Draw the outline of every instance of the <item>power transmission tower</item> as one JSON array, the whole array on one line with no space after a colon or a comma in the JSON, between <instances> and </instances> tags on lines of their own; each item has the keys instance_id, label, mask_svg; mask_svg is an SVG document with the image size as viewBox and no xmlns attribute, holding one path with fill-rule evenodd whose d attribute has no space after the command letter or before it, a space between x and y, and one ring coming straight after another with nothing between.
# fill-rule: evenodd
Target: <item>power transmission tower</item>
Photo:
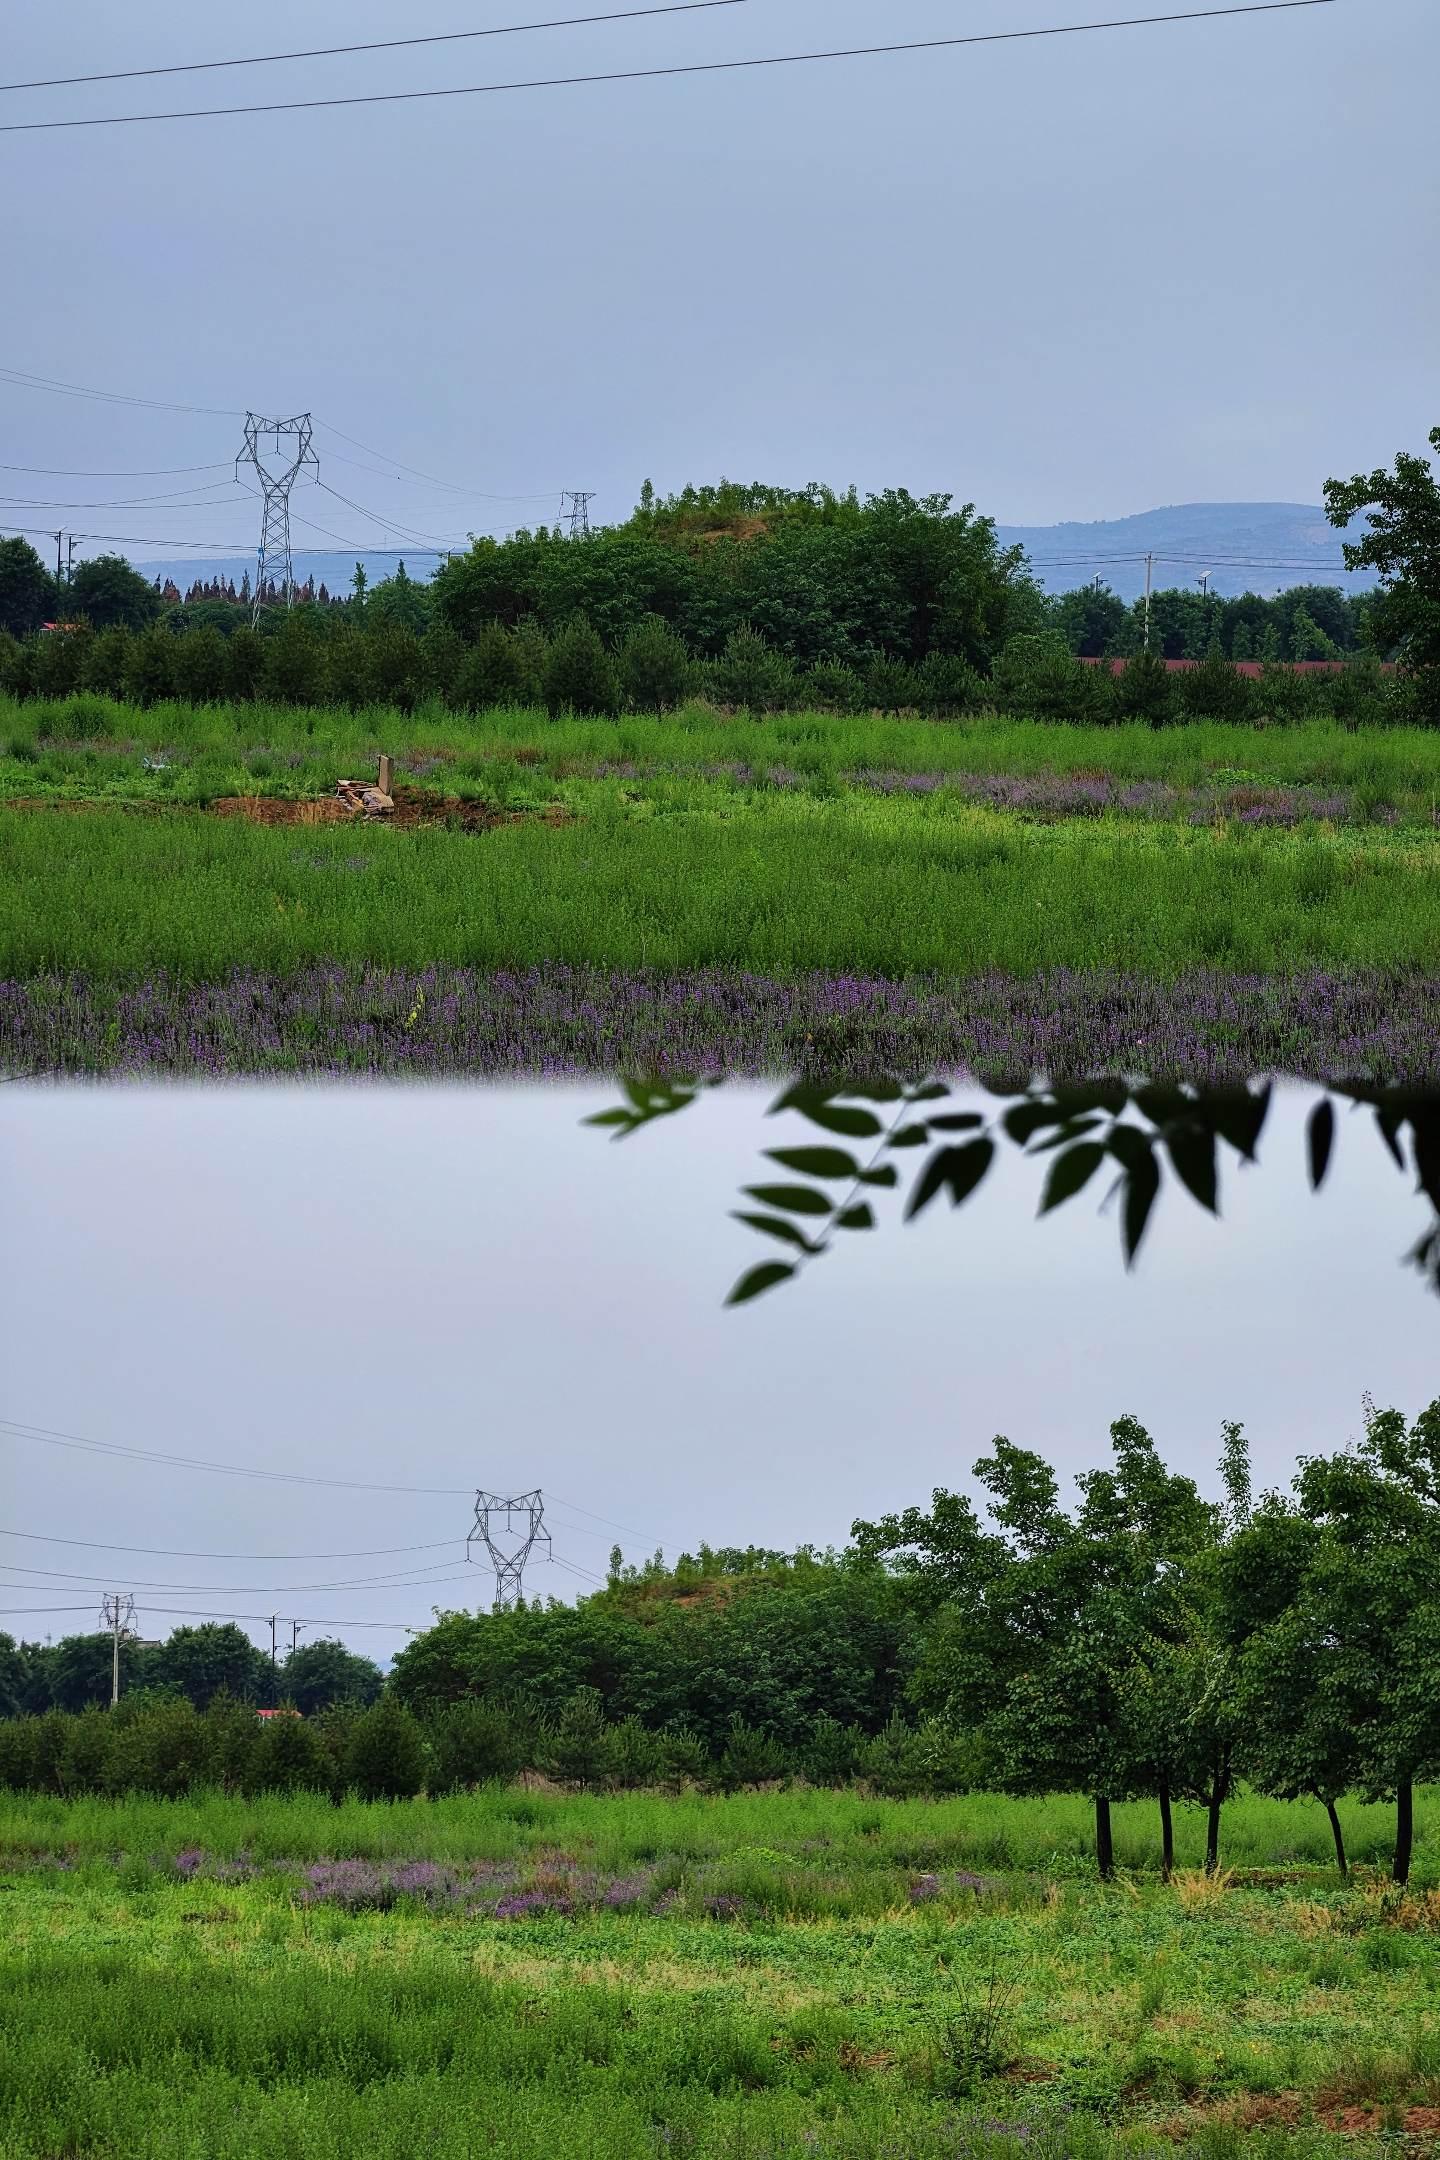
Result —
<instances>
[{"instance_id":1,"label":"power transmission tower","mask_svg":"<svg viewBox=\"0 0 1440 2160\"><path fill-rule=\"evenodd\" d=\"M269 583L276 583L285 608L293 606L294 586L290 531L289 499L294 483L308 464L318 482L319 462L312 445L312 421L309 413L282 420L267 419L247 412L244 445L236 460L236 473L241 462L253 465L259 479L264 504L251 625L258 623ZM267 454L277 469L272 471L263 460Z\"/></svg>"},{"instance_id":2,"label":"power transmission tower","mask_svg":"<svg viewBox=\"0 0 1440 2160\"><path fill-rule=\"evenodd\" d=\"M551 1546L550 1534L544 1529L542 1493L538 1490L518 1495L501 1495L484 1491L477 1492L473 1528L467 1539L466 1557L469 1561L472 1543L483 1543L496 1574L496 1593L493 1610L499 1612L513 1608L523 1596L523 1570L536 1544Z\"/></svg>"},{"instance_id":3,"label":"power transmission tower","mask_svg":"<svg viewBox=\"0 0 1440 2160\"><path fill-rule=\"evenodd\" d=\"M562 496L562 515L566 504L569 504L570 533L571 539L588 539L591 535L588 508L591 501L595 499L595 491L566 491Z\"/></svg>"},{"instance_id":4,"label":"power transmission tower","mask_svg":"<svg viewBox=\"0 0 1440 2160\"><path fill-rule=\"evenodd\" d=\"M118 1702L120 1690L120 1648L122 1640L134 1639L135 1631L135 1602L133 1594L117 1593L105 1594L102 1599L101 1626L112 1633L112 1706Z\"/></svg>"}]
</instances>

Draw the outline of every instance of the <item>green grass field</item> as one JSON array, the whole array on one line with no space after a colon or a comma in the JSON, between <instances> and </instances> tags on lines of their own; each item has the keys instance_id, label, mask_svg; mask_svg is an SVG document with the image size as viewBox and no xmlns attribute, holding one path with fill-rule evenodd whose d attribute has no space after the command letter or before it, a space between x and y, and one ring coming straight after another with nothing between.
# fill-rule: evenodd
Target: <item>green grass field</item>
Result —
<instances>
[{"instance_id":1,"label":"green grass field","mask_svg":"<svg viewBox=\"0 0 1440 2160\"><path fill-rule=\"evenodd\" d=\"M534 713L388 715L164 706L145 712L86 700L0 709L0 975L71 971L114 981L159 968L199 982L241 966L286 973L322 961L491 966L561 962L627 968L950 975L1123 967L1166 978L1193 966L1277 973L1308 967L1432 967L1440 948L1435 806L1440 794L1440 732L1197 727L1090 729L983 717L955 723L797 715L753 721L696 707L662 720L550 721ZM502 821L492 829L261 826L205 813L220 796L326 800L341 773L362 774L386 746L421 799L483 801Z\"/></svg>"},{"instance_id":2,"label":"green grass field","mask_svg":"<svg viewBox=\"0 0 1440 2160\"><path fill-rule=\"evenodd\" d=\"M334 2160L669 2156L871 2160L1106 2160L1119 2153L1286 2156L1395 2151L1440 2099L1440 1896L1422 1887L1440 1871L1440 1794L1421 1796L1418 1886L1401 1898L1368 1873L1391 1827L1384 1809L1346 1808L1356 1879L1337 1884L1320 1809L1243 1799L1226 1813L1227 1877L1127 1875L1107 1889L1092 1880L1082 1800L893 1802L805 1790L715 1798L576 1798L496 1788L446 1802L334 1807L316 1800L8 1801L0 1834L0 2149L15 2160ZM1154 1852L1150 1809L1117 1810L1118 1857L1138 1869ZM1181 1860L1193 1870L1201 1825L1181 1814Z\"/></svg>"},{"instance_id":3,"label":"green grass field","mask_svg":"<svg viewBox=\"0 0 1440 2160\"><path fill-rule=\"evenodd\" d=\"M432 786L496 796L512 786L534 801L537 779L569 782L602 765L628 764L665 775L705 777L723 765L745 765L760 779L777 767L825 789L860 771L1037 775L1091 773L1194 789L1228 775L1266 785L1343 787L1428 820L1440 796L1440 729L1348 729L1329 721L1263 728L1194 722L1159 730L1029 722L992 714L949 720L801 713L750 718L696 705L662 718L555 719L533 711L497 711L471 717L432 707L415 713L167 704L144 710L95 699L18 703L0 696L0 799L54 792L79 796L188 801L259 790L290 796L332 790L336 778L388 751L409 768L439 761L424 777ZM144 764L164 756L163 772Z\"/></svg>"}]
</instances>

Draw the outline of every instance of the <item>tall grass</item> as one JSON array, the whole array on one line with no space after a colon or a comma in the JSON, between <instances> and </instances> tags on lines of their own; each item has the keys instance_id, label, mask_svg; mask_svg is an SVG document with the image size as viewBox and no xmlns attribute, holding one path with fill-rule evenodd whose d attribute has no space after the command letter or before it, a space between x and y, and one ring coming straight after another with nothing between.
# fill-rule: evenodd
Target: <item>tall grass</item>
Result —
<instances>
[{"instance_id":1,"label":"tall grass","mask_svg":"<svg viewBox=\"0 0 1440 2160\"><path fill-rule=\"evenodd\" d=\"M557 1847L615 1873L667 1853L700 1863L740 1851L766 1850L777 1858L817 1852L854 1882L861 1908L870 1902L859 1886L871 1878L943 1866L1093 1875L1093 1808L1082 1795L1019 1799L985 1794L901 1801L819 1789L671 1797L640 1793L570 1795L497 1785L459 1796L371 1805L354 1799L337 1806L321 1795L240 1797L212 1791L174 1800L6 1794L0 1829L0 1859L59 1851L78 1861L127 1853L168 1855L195 1846L226 1860L247 1852L256 1862L348 1857L380 1861L415 1857L447 1862L527 1858ZM1223 1829L1225 1862L1239 1868L1330 1867L1334 1851L1327 1819L1318 1802L1284 1802L1246 1793L1226 1807ZM1346 1844L1357 1866L1386 1859L1394 1836L1393 1808L1352 1800L1343 1804ZM1131 1802L1113 1807L1117 1862L1141 1870L1158 1865L1157 1816L1151 1803ZM1440 1786L1416 1795L1417 1879L1440 1874ZM1206 1823L1202 1809L1176 1803L1176 1858L1182 1868L1203 1862Z\"/></svg>"},{"instance_id":2,"label":"tall grass","mask_svg":"<svg viewBox=\"0 0 1440 2160\"><path fill-rule=\"evenodd\" d=\"M285 973L318 958L412 966L451 962L485 967L560 962L673 970L716 965L788 974L812 968L893 976L1117 967L1167 976L1197 965L1267 973L1313 966L1431 965L1440 946L1440 891L1433 844L1316 832L1270 835L1121 825L1026 828L981 809L865 798L832 803L763 797L743 819L712 815L596 819L562 829L514 824L478 837L431 830L259 829L190 815L158 820L0 811L0 972L76 971L111 978L163 967L196 981L241 965Z\"/></svg>"}]
</instances>

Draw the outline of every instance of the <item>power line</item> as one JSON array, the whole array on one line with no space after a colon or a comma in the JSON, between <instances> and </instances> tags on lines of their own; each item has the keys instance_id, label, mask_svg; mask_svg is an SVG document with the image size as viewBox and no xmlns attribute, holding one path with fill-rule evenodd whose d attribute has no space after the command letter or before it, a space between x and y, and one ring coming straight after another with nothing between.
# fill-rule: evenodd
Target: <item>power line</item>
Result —
<instances>
[{"instance_id":1,"label":"power line","mask_svg":"<svg viewBox=\"0 0 1440 2160\"><path fill-rule=\"evenodd\" d=\"M473 1488L418 1487L319 1477L303 1473L271 1471L248 1465L240 1466L103 1441L1 1418L0 1429L8 1436L134 1460L146 1461L263 1481L319 1486L328 1488L441 1497L472 1497Z\"/></svg>"},{"instance_id":2,"label":"power line","mask_svg":"<svg viewBox=\"0 0 1440 2160\"><path fill-rule=\"evenodd\" d=\"M751 0L670 0L670 4L462 31L425 35L191 63L179 63L0 85L0 94L42 88L59 87L243 67L434 45L688 13L749 4Z\"/></svg>"},{"instance_id":3,"label":"power line","mask_svg":"<svg viewBox=\"0 0 1440 2160\"><path fill-rule=\"evenodd\" d=\"M564 77L273 102L242 106L0 123L0 132L37 132L361 106L732 73L823 62L1003 44L1110 31L1294 11L1337 4L1337 0L1248 0L1248 4L1104 21L798 53L601 72Z\"/></svg>"},{"instance_id":4,"label":"power line","mask_svg":"<svg viewBox=\"0 0 1440 2160\"><path fill-rule=\"evenodd\" d=\"M551 488L520 494L507 494L471 489L416 473L415 477L428 486L467 500L520 503L553 499L558 490ZM366 464L331 449L326 452L327 458L374 476L385 478L394 484L407 485L414 484L403 477L405 473L415 473L415 469L400 465L400 461L384 460L385 464L399 469L385 470L383 465ZM321 420L315 424L336 435L340 432ZM383 459L383 453L371 452L370 457Z\"/></svg>"},{"instance_id":5,"label":"power line","mask_svg":"<svg viewBox=\"0 0 1440 2160\"><path fill-rule=\"evenodd\" d=\"M437 1586L440 1582L465 1580L464 1572L451 1573L455 1559L426 1568L414 1568L383 1574L329 1581L283 1584L189 1584L170 1581L135 1581L134 1588L154 1591L226 1595L274 1595L323 1592L360 1587L393 1589ZM44 1569L16 1563L0 1563L0 1572L22 1574L68 1585L102 1583L113 1580L113 1570L103 1575ZM29 1582L9 1587L32 1588L40 1586Z\"/></svg>"},{"instance_id":6,"label":"power line","mask_svg":"<svg viewBox=\"0 0 1440 2160\"><path fill-rule=\"evenodd\" d=\"M215 417L244 418L243 414L236 411L173 403L75 385L0 365L0 379L13 385L96 400L157 410Z\"/></svg>"},{"instance_id":7,"label":"power line","mask_svg":"<svg viewBox=\"0 0 1440 2160\"><path fill-rule=\"evenodd\" d=\"M230 470L229 465L221 463L170 468L99 470L64 468L38 468L0 463L0 471L42 476L108 478L173 476L183 474Z\"/></svg>"},{"instance_id":8,"label":"power line","mask_svg":"<svg viewBox=\"0 0 1440 2160\"><path fill-rule=\"evenodd\" d=\"M139 507L151 503L165 503L169 508L222 507L219 502L197 499L221 491L232 497L235 482L208 482L203 486L127 499L108 499L84 501L55 500L43 498L16 498L0 496L0 504L10 507L36 507L45 509L76 510Z\"/></svg>"},{"instance_id":9,"label":"power line","mask_svg":"<svg viewBox=\"0 0 1440 2160\"><path fill-rule=\"evenodd\" d=\"M32 1542L147 1557L172 1557L227 1561L271 1561L275 1562L328 1561L364 1557L382 1557L453 1548L458 1541L454 1538L395 1548L364 1549L325 1553L289 1553L277 1554L198 1551L164 1548L140 1548L103 1541L92 1541L0 1528L0 1535Z\"/></svg>"},{"instance_id":10,"label":"power line","mask_svg":"<svg viewBox=\"0 0 1440 2160\"><path fill-rule=\"evenodd\" d=\"M234 1465L109 1442L8 1419L0 1419L0 1435L120 1458L272 1482L401 1495L473 1498L473 1488L445 1488L417 1487L320 1477L305 1473L268 1471L249 1465ZM551 1503L626 1534L646 1539L647 1534L552 1494ZM175 1554L179 1557L264 1557ZM291 1557L344 1558L349 1554ZM116 1550L142 1551L146 1549L115 1547ZM85 1541L49 1540L58 1543L77 1543ZM374 1556L384 1556L384 1548Z\"/></svg>"}]
</instances>

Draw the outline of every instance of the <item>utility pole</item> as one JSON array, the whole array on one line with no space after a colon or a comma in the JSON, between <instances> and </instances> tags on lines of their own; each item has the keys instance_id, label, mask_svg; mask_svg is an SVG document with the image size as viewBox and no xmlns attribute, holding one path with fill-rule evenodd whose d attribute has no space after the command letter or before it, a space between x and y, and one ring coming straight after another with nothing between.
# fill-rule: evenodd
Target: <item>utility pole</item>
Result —
<instances>
[{"instance_id":1,"label":"utility pole","mask_svg":"<svg viewBox=\"0 0 1440 2160\"><path fill-rule=\"evenodd\" d=\"M73 582L73 558L76 542L75 535L69 534L66 541L65 581L67 587Z\"/></svg>"},{"instance_id":2,"label":"utility pole","mask_svg":"<svg viewBox=\"0 0 1440 2160\"><path fill-rule=\"evenodd\" d=\"M562 495L562 515L566 514L564 505L569 504L570 534L571 539L588 539L591 535L588 508L591 501L595 499L595 491L565 491Z\"/></svg>"},{"instance_id":3,"label":"utility pole","mask_svg":"<svg viewBox=\"0 0 1440 2160\"><path fill-rule=\"evenodd\" d=\"M129 1639L134 1635L135 1604L134 1595L116 1592L107 1594L102 1598L101 1625L112 1633L112 1707L118 1702L120 1693L120 1647L122 1639Z\"/></svg>"},{"instance_id":4,"label":"utility pole","mask_svg":"<svg viewBox=\"0 0 1440 2160\"><path fill-rule=\"evenodd\" d=\"M63 535L62 531L55 531L54 536L57 551L56 560L56 579L58 584L62 577L62 543Z\"/></svg>"},{"instance_id":5,"label":"utility pole","mask_svg":"<svg viewBox=\"0 0 1440 2160\"><path fill-rule=\"evenodd\" d=\"M502 1495L485 1491L476 1493L474 1520L466 1545L467 1562L471 1557L471 1545L479 1541L485 1547L496 1575L495 1613L514 1608L523 1595L523 1570L535 1545L542 1543L549 1549L551 1539L543 1524L543 1499L540 1489L518 1495Z\"/></svg>"},{"instance_id":6,"label":"utility pole","mask_svg":"<svg viewBox=\"0 0 1440 2160\"><path fill-rule=\"evenodd\" d=\"M276 580L286 609L294 605L294 581L291 548L289 505L290 492L306 465L314 468L314 478L318 483L319 461L312 444L312 418L308 412L288 419L269 419L247 412L244 446L236 459L236 474L242 462L253 466L259 479L263 503L252 625L258 624L267 583Z\"/></svg>"},{"instance_id":7,"label":"utility pole","mask_svg":"<svg viewBox=\"0 0 1440 2160\"><path fill-rule=\"evenodd\" d=\"M1151 615L1154 556L1152 552L1146 556L1145 616L1144 621L1144 649L1148 655L1151 648Z\"/></svg>"}]
</instances>

